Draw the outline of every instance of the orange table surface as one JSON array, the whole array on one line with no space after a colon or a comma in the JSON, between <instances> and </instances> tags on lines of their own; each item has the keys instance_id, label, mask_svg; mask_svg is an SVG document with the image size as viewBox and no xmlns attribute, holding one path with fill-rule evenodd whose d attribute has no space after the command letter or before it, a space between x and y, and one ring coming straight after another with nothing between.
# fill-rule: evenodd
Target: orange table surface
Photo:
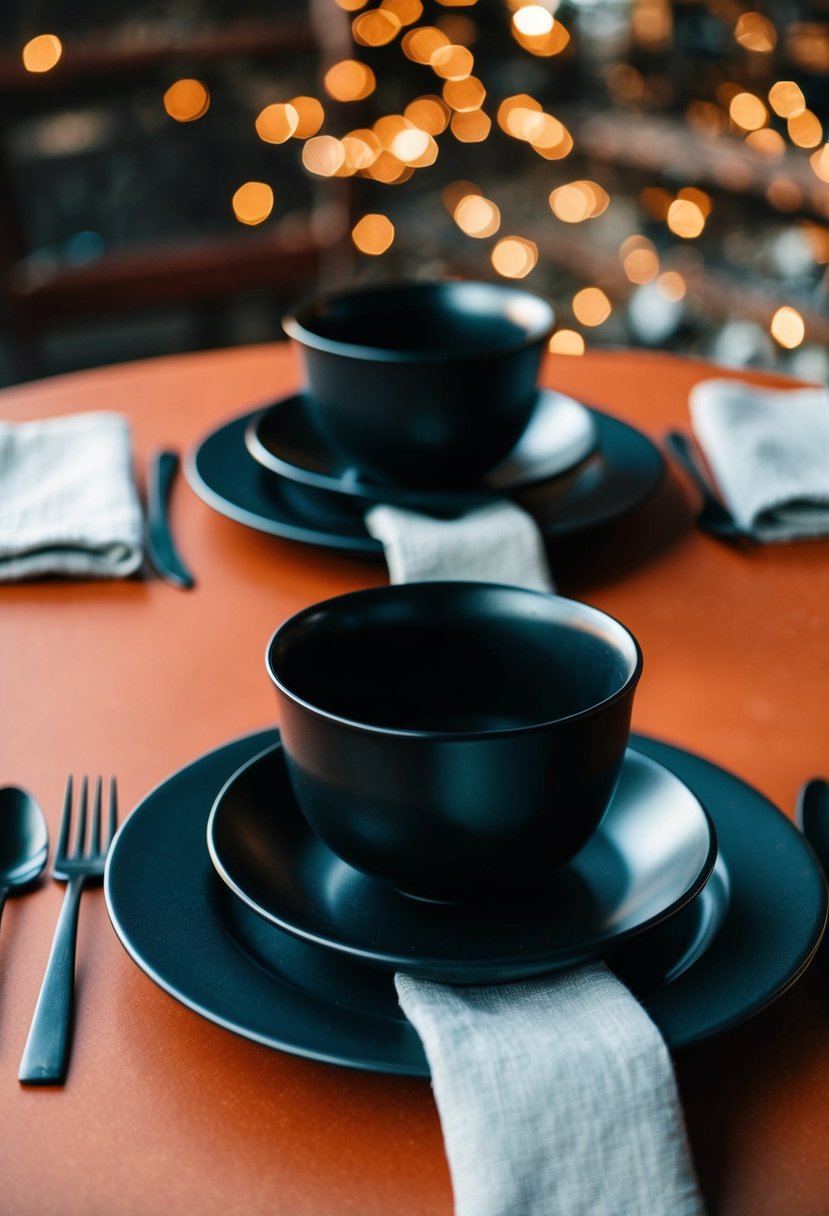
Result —
<instances>
[{"instance_id":1,"label":"orange table surface","mask_svg":"<svg viewBox=\"0 0 829 1216\"><path fill-rule=\"evenodd\" d=\"M148 1214L442 1216L453 1204L438 1120L428 1082L367 1074L278 1053L231 1034L177 1003L134 966L111 928L100 888L83 896L78 948L77 1016L70 1073L64 1088L28 1089L18 1086L17 1070L62 898L62 885L47 880L33 893L9 900L0 927L0 1208L5 1216L144 1216ZM264 645L276 625L297 609L330 595L386 581L385 566L246 529L212 511L179 479L171 504L178 545L199 582L185 593L151 577L110 583L48 582L0 586L1 782L26 785L42 803L55 837L66 773L117 773L125 812L171 771L230 738L276 722L275 701L264 670ZM561 546L552 556L560 590L606 609L629 626L642 644L646 667L634 709L634 729L689 748L735 772L791 814L800 782L829 770L829 543L803 543L738 551L699 533L691 523L694 491L672 470L658 494L627 521ZM818 964L775 1004L741 1028L680 1054L676 1064L694 1153L712 1216L818 1216L829 1211L829 986ZM0 417L16 420L105 407L125 412L132 421L139 481L153 447L188 449L222 420L298 388L301 371L292 349L277 344L165 358L68 375L7 389L0 394ZM549 357L543 382L629 421L660 441L669 425L687 423L687 391L696 380L719 372L701 363L655 354L604 351L579 358Z\"/></svg>"}]
</instances>

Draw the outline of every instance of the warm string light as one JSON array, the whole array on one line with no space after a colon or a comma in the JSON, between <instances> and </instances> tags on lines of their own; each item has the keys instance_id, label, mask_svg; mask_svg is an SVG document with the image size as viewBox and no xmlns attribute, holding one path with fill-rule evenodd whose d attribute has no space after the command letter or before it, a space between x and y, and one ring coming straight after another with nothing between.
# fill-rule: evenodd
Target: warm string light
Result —
<instances>
[{"instance_id":1,"label":"warm string light","mask_svg":"<svg viewBox=\"0 0 829 1216\"><path fill-rule=\"evenodd\" d=\"M770 322L770 332L773 338L785 349L794 349L803 343L805 335L805 324L801 315L797 310L789 306L784 306L777 309Z\"/></svg>"},{"instance_id":2,"label":"warm string light","mask_svg":"<svg viewBox=\"0 0 829 1216\"><path fill-rule=\"evenodd\" d=\"M181 123L199 120L207 111L210 104L210 94L205 84L197 79L184 78L177 81L166 90L163 97L163 104L168 116Z\"/></svg>"},{"instance_id":3,"label":"warm string light","mask_svg":"<svg viewBox=\"0 0 829 1216\"><path fill-rule=\"evenodd\" d=\"M528 93L490 99L486 80L476 73L474 0L436 0L446 13L427 25L421 0L335 0L350 18L355 54L332 63L322 80L325 95L339 105L357 104L378 92L377 72L361 56L361 49L395 48L432 80L397 113L382 114L373 123L336 136L326 130L327 111L319 98L308 96L272 100L255 118L255 132L263 142L277 145L296 140L303 169L318 179L359 175L385 186L399 185L438 161L441 136L465 143L484 142L495 128L549 162L564 161L574 149L574 137L559 118ZM829 148L822 125L795 80L776 80L761 96L754 73L749 86L723 78L710 98L691 99L684 112L687 128L701 136L739 139L758 165L782 166L795 151L806 152L816 182L829 183ZM504 278L521 279L537 268L539 252L536 242L518 233L502 236L502 209L474 183L459 181L444 187L443 202L457 230L471 240L493 242L488 253L493 270ZM672 190L653 184L638 191L640 211L684 243L703 236L713 205L710 194L692 185ZM528 54L543 58L563 53L571 43L570 35L556 14L557 0L505 0L510 37ZM655 243L638 232L619 242L618 256L625 278L636 287L651 284L665 299L676 303L687 295L688 282L678 270L664 269ZM595 180L557 180L547 197L554 220L570 226L601 218L612 204L609 192ZM754 11L739 13L733 23L734 42L747 56L769 56L778 45L778 32L769 17ZM672 36L670 11L663 0L635 0L631 29L638 45L655 49ZM183 79L173 83L162 99L167 115L179 122L195 121L208 111L211 96L202 81ZM350 236L355 249L369 257L381 257L395 243L395 226L387 214L371 211L354 224ZM638 106L656 97L651 79L630 64L618 63L607 70L607 87L616 103ZM233 212L241 224L260 224L273 212L274 195L267 182L245 182L232 197ZM613 313L611 298L604 289L592 283L575 292L571 302L573 318L586 329L602 326ZM779 171L764 186L769 205L779 212L794 212L804 205L803 187L790 172ZM805 324L798 310L784 305L775 312L768 329L779 346L792 351L805 340ZM62 47L56 35L40 35L22 51L27 71L50 71L61 57ZM829 38L807 51L806 22L788 43L794 62L817 64L825 48L829 67ZM559 328L548 344L554 354L579 355L585 351L585 338L574 329ZM734 187L738 176L736 163L720 178L723 188ZM829 263L829 235L823 259Z\"/></svg>"},{"instance_id":4,"label":"warm string light","mask_svg":"<svg viewBox=\"0 0 829 1216\"><path fill-rule=\"evenodd\" d=\"M22 49L22 59L24 67L29 73L44 73L53 69L61 59L63 51L62 42L57 35L49 33L39 35L29 40Z\"/></svg>"}]
</instances>

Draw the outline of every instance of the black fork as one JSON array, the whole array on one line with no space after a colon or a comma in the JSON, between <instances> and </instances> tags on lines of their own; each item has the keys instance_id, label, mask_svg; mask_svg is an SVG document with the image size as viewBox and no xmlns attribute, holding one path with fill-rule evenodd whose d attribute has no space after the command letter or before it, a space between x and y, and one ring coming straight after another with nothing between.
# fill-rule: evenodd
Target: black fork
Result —
<instances>
[{"instance_id":1,"label":"black fork","mask_svg":"<svg viewBox=\"0 0 829 1216\"><path fill-rule=\"evenodd\" d=\"M73 796L73 781L71 775L67 782L61 827L51 875L67 885L45 973L17 1078L24 1084L60 1084L65 1078L68 1064L72 1020L76 942L80 898L85 884L102 880L108 851L117 828L117 788L114 776L110 782L106 837L102 844L102 779L98 777L95 784L91 825L88 833L88 782L85 776L81 783L74 843L70 851L69 839L71 830Z\"/></svg>"}]
</instances>

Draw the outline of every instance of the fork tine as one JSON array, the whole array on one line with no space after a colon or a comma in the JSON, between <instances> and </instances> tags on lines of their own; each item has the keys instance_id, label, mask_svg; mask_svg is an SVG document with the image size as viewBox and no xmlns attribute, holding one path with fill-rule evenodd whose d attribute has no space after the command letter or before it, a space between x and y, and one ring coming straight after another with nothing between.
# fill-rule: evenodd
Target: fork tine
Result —
<instances>
[{"instance_id":1,"label":"fork tine","mask_svg":"<svg viewBox=\"0 0 829 1216\"><path fill-rule=\"evenodd\" d=\"M92 825L89 846L90 855L95 855L100 854L101 830L102 779L99 775L96 780L93 804L93 810Z\"/></svg>"},{"instance_id":2,"label":"fork tine","mask_svg":"<svg viewBox=\"0 0 829 1216\"><path fill-rule=\"evenodd\" d=\"M64 802L58 840L56 848L56 856L60 857L68 855L68 845L72 814L73 792L73 778L71 773L67 779Z\"/></svg>"},{"instance_id":3,"label":"fork tine","mask_svg":"<svg viewBox=\"0 0 829 1216\"><path fill-rule=\"evenodd\" d=\"M109 814L107 848L111 843L117 830L118 824L118 813L117 782L115 776L111 776L110 783Z\"/></svg>"},{"instance_id":4,"label":"fork tine","mask_svg":"<svg viewBox=\"0 0 829 1216\"><path fill-rule=\"evenodd\" d=\"M79 858L83 855L86 831L88 800L88 778L84 776L81 783L78 811L78 816L73 857Z\"/></svg>"}]
</instances>

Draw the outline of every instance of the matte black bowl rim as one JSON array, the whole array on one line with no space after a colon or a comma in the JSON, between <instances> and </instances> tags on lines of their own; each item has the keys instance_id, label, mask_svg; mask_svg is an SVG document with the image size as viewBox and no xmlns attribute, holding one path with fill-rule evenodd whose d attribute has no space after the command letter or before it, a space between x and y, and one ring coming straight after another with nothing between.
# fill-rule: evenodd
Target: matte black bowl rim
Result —
<instances>
[{"instance_id":1,"label":"matte black bowl rim","mask_svg":"<svg viewBox=\"0 0 829 1216\"><path fill-rule=\"evenodd\" d=\"M555 594L505 584L479 583L465 580L461 583L429 582L430 587L501 588L557 601L575 609L578 615L596 616L616 626L633 646L635 658L632 670L622 685L605 699L577 712L521 726L472 731L424 730L385 727L335 714L302 698L282 681L275 669L273 659L276 643L281 634L303 618L335 603L357 602L362 599L380 598L386 587L370 588L344 594L306 607L284 621L272 634L266 646L265 661L268 674L274 685L289 701L322 721L372 736L417 738L431 741L482 740L528 735L546 730L553 726L591 717L625 697L638 683L643 670L643 655L637 639L617 618L593 606Z\"/></svg>"},{"instance_id":2,"label":"matte black bowl rim","mask_svg":"<svg viewBox=\"0 0 829 1216\"><path fill-rule=\"evenodd\" d=\"M543 297L516 287L481 281L461 280L438 280L389 283L333 292L316 297L300 305L282 318L282 327L286 334L302 345L322 352L363 361L393 363L430 362L472 362L486 356L511 354L535 345L551 333L555 323L555 315L551 305ZM309 327L311 314L321 307L354 298L394 293L403 290L430 294L442 288L467 287L484 288L488 292L523 297L536 303L546 310L548 318L520 339L481 350L465 352L458 350L401 350L349 342L320 335Z\"/></svg>"}]
</instances>

